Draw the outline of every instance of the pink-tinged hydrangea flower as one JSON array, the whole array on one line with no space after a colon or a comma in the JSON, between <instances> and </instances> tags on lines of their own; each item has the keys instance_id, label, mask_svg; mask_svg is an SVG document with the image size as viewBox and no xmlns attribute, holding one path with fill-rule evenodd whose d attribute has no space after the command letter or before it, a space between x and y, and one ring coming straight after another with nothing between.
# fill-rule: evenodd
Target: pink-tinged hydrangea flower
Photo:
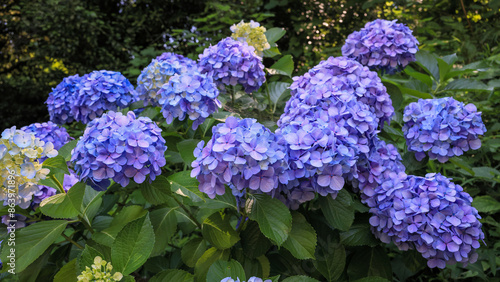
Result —
<instances>
[{"instance_id":1,"label":"pink-tinged hydrangea flower","mask_svg":"<svg viewBox=\"0 0 500 282\"><path fill-rule=\"evenodd\" d=\"M190 59L174 53L166 52L152 60L150 64L142 71L137 80L137 92L140 100L144 101L145 106L149 105L158 106L158 92L164 84L168 83L170 77L176 74L181 74L197 70L197 66L196 62Z\"/></svg>"},{"instance_id":2,"label":"pink-tinged hydrangea flower","mask_svg":"<svg viewBox=\"0 0 500 282\"><path fill-rule=\"evenodd\" d=\"M200 183L199 189L213 199L216 195L223 195L225 191L224 185L229 185L233 190L242 191L248 188L250 192L259 193L268 193L277 188L279 181L279 176L284 169L285 149L282 144L283 140L259 123L254 119L240 119L233 117L228 117L225 122L213 127L213 135L206 145L201 141L194 153L196 159L192 164L193 169L191 173L191 177L196 177Z\"/></svg>"},{"instance_id":3,"label":"pink-tinged hydrangea flower","mask_svg":"<svg viewBox=\"0 0 500 282\"><path fill-rule=\"evenodd\" d=\"M396 23L397 20L390 21L379 19L368 23L359 31L354 32L349 35L344 46L342 48L342 55L355 59L363 65L373 69L377 69L388 72L395 72L403 69L411 62L415 61L415 54L417 53L419 41L412 35L412 31L405 25Z\"/></svg>"},{"instance_id":4,"label":"pink-tinged hydrangea flower","mask_svg":"<svg viewBox=\"0 0 500 282\"><path fill-rule=\"evenodd\" d=\"M53 88L46 102L51 121L57 124L71 123L74 119L72 107L75 102L76 95L78 91L78 85L80 79L81 79L77 73L76 75L65 77L62 82L57 85L56 88Z\"/></svg>"},{"instance_id":5,"label":"pink-tinged hydrangea flower","mask_svg":"<svg viewBox=\"0 0 500 282\"><path fill-rule=\"evenodd\" d=\"M261 58L254 53L256 50L245 42L239 42L229 37L220 41L216 46L212 46L204 50L203 54L199 55L199 67L201 72L213 77L214 81L220 86L226 85L230 85L234 86L238 84L242 85L247 93L258 90L265 81L264 65L262 63Z\"/></svg>"},{"instance_id":6,"label":"pink-tinged hydrangea flower","mask_svg":"<svg viewBox=\"0 0 500 282\"><path fill-rule=\"evenodd\" d=\"M102 70L92 72L83 76L79 81L77 88L78 88L72 108L72 114L75 120L80 121L85 124L98 117L108 110L115 111L119 108L125 108L138 100L137 94L129 80L120 73L111 71Z\"/></svg>"},{"instance_id":7,"label":"pink-tinged hydrangea flower","mask_svg":"<svg viewBox=\"0 0 500 282\"><path fill-rule=\"evenodd\" d=\"M470 149L475 150L480 148L481 144L479 136L486 132L486 128L481 118L481 112L477 112L477 108L472 104L465 104L450 97L436 99L421 99L417 102L409 104L405 109L403 119L405 123L402 128L407 142L408 150L416 152L415 156L417 160L422 160L427 153L430 159L436 159L442 163L446 162L450 157L459 156Z\"/></svg>"},{"instance_id":8,"label":"pink-tinged hydrangea flower","mask_svg":"<svg viewBox=\"0 0 500 282\"><path fill-rule=\"evenodd\" d=\"M0 141L0 199L4 205L13 204L17 205L23 209L28 208L33 195L39 190L37 185L40 180L45 179L50 170L42 167L40 159L50 158L58 155L52 143L43 141L35 137L35 133L28 133L13 127L3 131ZM8 195L15 195L15 198Z\"/></svg>"},{"instance_id":9,"label":"pink-tinged hydrangea flower","mask_svg":"<svg viewBox=\"0 0 500 282\"><path fill-rule=\"evenodd\" d=\"M172 123L174 118L178 118L183 121L187 115L193 122L192 128L195 129L211 114L217 111L221 106L221 102L217 99L219 92L215 84L210 76L193 71L188 73L178 74L171 77L168 83L164 84L158 92L159 99L158 102L162 109L162 113L168 124Z\"/></svg>"},{"instance_id":10,"label":"pink-tinged hydrangea flower","mask_svg":"<svg viewBox=\"0 0 500 282\"><path fill-rule=\"evenodd\" d=\"M166 150L165 141L161 135L161 130L151 119L144 117L137 118L133 112L128 112L127 116L121 113L109 112L89 123L83 135L72 152L71 160L75 165L75 170L81 181L88 182L95 190L105 190L109 184L110 178L124 187L128 185L131 178L137 183L143 183L148 175L151 182L161 173L161 169L166 163L164 155Z\"/></svg>"},{"instance_id":11,"label":"pink-tinged hydrangea flower","mask_svg":"<svg viewBox=\"0 0 500 282\"><path fill-rule=\"evenodd\" d=\"M64 127L61 127L50 121L48 122L30 124L32 125L22 127L21 130L30 133L34 133L35 137L36 137L45 142L50 142L54 145L54 149L58 150L64 145L73 139L69 135Z\"/></svg>"}]
</instances>

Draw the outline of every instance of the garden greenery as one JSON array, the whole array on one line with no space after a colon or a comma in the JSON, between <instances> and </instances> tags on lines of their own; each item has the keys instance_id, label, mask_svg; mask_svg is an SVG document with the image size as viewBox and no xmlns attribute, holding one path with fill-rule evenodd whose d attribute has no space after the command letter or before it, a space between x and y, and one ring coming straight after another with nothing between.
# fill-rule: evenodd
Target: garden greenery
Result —
<instances>
[{"instance_id":1,"label":"garden greenery","mask_svg":"<svg viewBox=\"0 0 500 282\"><path fill-rule=\"evenodd\" d=\"M120 72L104 70L67 77L51 91L46 102L51 121L4 130L0 139L1 199L5 202L0 212L4 224L0 256L2 281L143 281L288 281L383 281L415 279L418 275L447 279L495 276L498 263L494 255L496 231L486 232L487 228L500 226L490 214L500 211L500 203L490 196L480 194L474 183L500 183L500 174L484 150L496 151L499 126L487 115L488 105L471 103L470 93L487 93L494 103L499 103L496 81L486 74L497 66L491 61L459 66L456 54L440 57L419 48L417 40L405 24L378 19L348 36L340 54L320 62L300 76L293 76L293 56L281 54L276 42L286 34L282 28L265 28L256 22L234 24L223 40L205 49L196 61L168 51L151 60L138 77L136 90Z\"/></svg>"}]
</instances>

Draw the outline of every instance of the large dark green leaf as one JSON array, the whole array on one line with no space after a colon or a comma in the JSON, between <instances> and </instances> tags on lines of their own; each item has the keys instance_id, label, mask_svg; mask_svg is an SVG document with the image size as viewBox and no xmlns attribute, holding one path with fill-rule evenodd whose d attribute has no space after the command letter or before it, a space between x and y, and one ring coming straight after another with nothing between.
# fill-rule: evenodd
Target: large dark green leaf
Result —
<instances>
[{"instance_id":1,"label":"large dark green leaf","mask_svg":"<svg viewBox=\"0 0 500 282\"><path fill-rule=\"evenodd\" d=\"M75 139L67 143L61 147L58 151L58 156L62 157L66 162L70 161L71 157L71 151L75 148L78 141L79 140Z\"/></svg>"},{"instance_id":2,"label":"large dark green leaf","mask_svg":"<svg viewBox=\"0 0 500 282\"><path fill-rule=\"evenodd\" d=\"M272 74L276 74L274 73L280 74L287 75L285 76L291 77L294 69L294 65L293 60L291 55L286 55L281 58L275 63L271 66L269 72Z\"/></svg>"},{"instance_id":3,"label":"large dark green leaf","mask_svg":"<svg viewBox=\"0 0 500 282\"><path fill-rule=\"evenodd\" d=\"M361 245L373 246L377 244L378 242L374 237L370 229L370 224L354 224L349 230L340 234L341 244L348 246L363 246Z\"/></svg>"},{"instance_id":4,"label":"large dark green leaf","mask_svg":"<svg viewBox=\"0 0 500 282\"><path fill-rule=\"evenodd\" d=\"M230 254L230 250L220 250L214 247L212 247L206 251L200 258L197 262L195 266L195 281L206 281L207 273L211 265L215 262L219 260L228 260Z\"/></svg>"},{"instance_id":5,"label":"large dark green leaf","mask_svg":"<svg viewBox=\"0 0 500 282\"><path fill-rule=\"evenodd\" d=\"M201 238L195 238L185 244L181 251L181 256L182 260L186 265L190 267L194 267L196 264L199 258L205 253L207 246L207 244L205 240Z\"/></svg>"},{"instance_id":6,"label":"large dark green leaf","mask_svg":"<svg viewBox=\"0 0 500 282\"><path fill-rule=\"evenodd\" d=\"M268 251L272 244L262 233L259 228L257 222L253 221L249 221L245 229L241 234L241 244L246 257L255 258L259 257L263 255Z\"/></svg>"},{"instance_id":7,"label":"large dark green leaf","mask_svg":"<svg viewBox=\"0 0 500 282\"><path fill-rule=\"evenodd\" d=\"M416 62L430 74L434 77L436 81L439 81L439 72L438 63L436 57L432 54L424 50L420 50L420 51L416 53Z\"/></svg>"},{"instance_id":8,"label":"large dark green leaf","mask_svg":"<svg viewBox=\"0 0 500 282\"><path fill-rule=\"evenodd\" d=\"M76 282L77 280L77 273L81 273L77 270L76 258L75 258L63 266L54 277L54 282Z\"/></svg>"},{"instance_id":9,"label":"large dark green leaf","mask_svg":"<svg viewBox=\"0 0 500 282\"><path fill-rule=\"evenodd\" d=\"M321 209L328 223L333 227L340 230L344 231L348 231L354 220L354 209L351 205L352 203L352 199L348 192L342 189L337 196L335 200L328 196L326 197L320 197L319 201Z\"/></svg>"},{"instance_id":10,"label":"large dark green leaf","mask_svg":"<svg viewBox=\"0 0 500 282\"><path fill-rule=\"evenodd\" d=\"M165 176L159 175L151 184L147 181L146 181L140 185L141 192L145 199L149 202L154 205L158 205L166 203L170 199L171 191L171 187L169 182Z\"/></svg>"},{"instance_id":11,"label":"large dark green leaf","mask_svg":"<svg viewBox=\"0 0 500 282\"><path fill-rule=\"evenodd\" d=\"M288 236L287 240L283 243L283 247L290 251L293 256L299 259L314 259L314 255L317 242L317 237L316 233L314 229L307 221L303 215L295 211L292 215L292 228Z\"/></svg>"},{"instance_id":12,"label":"large dark green leaf","mask_svg":"<svg viewBox=\"0 0 500 282\"><path fill-rule=\"evenodd\" d=\"M316 262L318 271L325 277L327 281L335 281L340 278L344 270L346 263L346 253L344 247L340 244L332 244L324 248L324 246L320 246L316 258Z\"/></svg>"},{"instance_id":13,"label":"large dark green leaf","mask_svg":"<svg viewBox=\"0 0 500 282\"><path fill-rule=\"evenodd\" d=\"M94 248L88 245L85 245L85 247L78 257L77 261L77 265L78 273L80 273L86 269L86 267L92 268L91 267L94 262L95 257L99 256L103 259L107 258L100 252Z\"/></svg>"},{"instance_id":14,"label":"large dark green leaf","mask_svg":"<svg viewBox=\"0 0 500 282\"><path fill-rule=\"evenodd\" d=\"M267 40L271 45L277 41L282 37L285 35L286 31L282 28L279 28L276 27L266 30L265 35Z\"/></svg>"},{"instance_id":15,"label":"large dark green leaf","mask_svg":"<svg viewBox=\"0 0 500 282\"><path fill-rule=\"evenodd\" d=\"M483 195L485 196L481 196L475 197L472 203L472 206L476 208L479 212L488 213L495 213L499 211L500 211L500 202L499 202L492 197L488 195Z\"/></svg>"},{"instance_id":16,"label":"large dark green leaf","mask_svg":"<svg viewBox=\"0 0 500 282\"><path fill-rule=\"evenodd\" d=\"M447 84L444 89L446 90L453 91L490 91L493 89L492 88L478 80L474 79L456 79Z\"/></svg>"},{"instance_id":17,"label":"large dark green leaf","mask_svg":"<svg viewBox=\"0 0 500 282\"><path fill-rule=\"evenodd\" d=\"M287 88L291 85L290 84L289 82L275 81L277 82L272 82L268 84L268 89L271 100L275 106L281 99L282 99L289 94L289 89Z\"/></svg>"},{"instance_id":18,"label":"large dark green leaf","mask_svg":"<svg viewBox=\"0 0 500 282\"><path fill-rule=\"evenodd\" d=\"M289 277L283 280L282 282L319 282L319 281L313 278L307 276L301 275L299 276L295 276Z\"/></svg>"},{"instance_id":19,"label":"large dark green leaf","mask_svg":"<svg viewBox=\"0 0 500 282\"><path fill-rule=\"evenodd\" d=\"M55 157L46 159L43 163L43 168L46 168L50 170L49 176L50 175L58 173L70 174L67 165L66 160L61 156L57 156Z\"/></svg>"},{"instance_id":20,"label":"large dark green leaf","mask_svg":"<svg viewBox=\"0 0 500 282\"><path fill-rule=\"evenodd\" d=\"M161 272L156 275L149 280L151 282L165 282L169 281L176 282L194 282L194 276L190 273L183 270L177 269L169 269Z\"/></svg>"},{"instance_id":21,"label":"large dark green leaf","mask_svg":"<svg viewBox=\"0 0 500 282\"><path fill-rule=\"evenodd\" d=\"M245 272L243 268L239 262L235 260L225 261L219 260L212 264L208 271L207 276L207 281L220 281L225 278L230 277L235 280L239 278L241 282L242 281L246 281L246 277Z\"/></svg>"},{"instance_id":22,"label":"large dark green leaf","mask_svg":"<svg viewBox=\"0 0 500 282\"><path fill-rule=\"evenodd\" d=\"M391 265L388 257L384 249L380 247L374 248L367 248L357 251L351 259L347 271L350 280L355 281L353 280L361 279L365 277L376 276L391 280L392 278L392 274Z\"/></svg>"},{"instance_id":23,"label":"large dark green leaf","mask_svg":"<svg viewBox=\"0 0 500 282\"><path fill-rule=\"evenodd\" d=\"M79 211L75 209L71 201L67 196L67 194L57 194L45 199L40 203L40 209L44 215L49 216L53 218L69 218L76 217L79 213Z\"/></svg>"},{"instance_id":24,"label":"large dark green leaf","mask_svg":"<svg viewBox=\"0 0 500 282\"><path fill-rule=\"evenodd\" d=\"M168 179L171 185L171 190L175 193L182 196L190 199L194 203L205 203L205 196L200 192L198 188L199 182L194 178L190 177L190 171L183 171L169 176Z\"/></svg>"},{"instance_id":25,"label":"large dark green leaf","mask_svg":"<svg viewBox=\"0 0 500 282\"><path fill-rule=\"evenodd\" d=\"M187 139L177 143L177 148L180 154L186 165L191 166L191 163L196 159L193 154L194 150L197 146L197 144L201 141L199 140L191 139Z\"/></svg>"},{"instance_id":26,"label":"large dark green leaf","mask_svg":"<svg viewBox=\"0 0 500 282\"><path fill-rule=\"evenodd\" d=\"M177 227L177 221L175 211L177 207L173 208L163 208L155 210L150 213L151 222L153 226L154 230L155 238L155 242L153 250L151 256L160 255L165 249L171 237L176 233Z\"/></svg>"},{"instance_id":27,"label":"large dark green leaf","mask_svg":"<svg viewBox=\"0 0 500 282\"><path fill-rule=\"evenodd\" d=\"M202 231L203 237L215 247L222 250L230 248L240 240L239 234L233 229L229 222L229 216L222 217L220 213L216 212L205 220L202 225Z\"/></svg>"}]
</instances>

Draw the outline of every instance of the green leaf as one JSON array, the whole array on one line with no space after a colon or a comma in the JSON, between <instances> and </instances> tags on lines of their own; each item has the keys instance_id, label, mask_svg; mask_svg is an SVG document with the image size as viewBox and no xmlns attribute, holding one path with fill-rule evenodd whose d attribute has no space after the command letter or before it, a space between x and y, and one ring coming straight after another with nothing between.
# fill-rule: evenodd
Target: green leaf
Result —
<instances>
[{"instance_id":1,"label":"green leaf","mask_svg":"<svg viewBox=\"0 0 500 282\"><path fill-rule=\"evenodd\" d=\"M177 207L173 208L164 208L152 211L150 214L151 222L154 228L155 240L153 251L151 255L152 256L160 255L165 249L168 244L168 242L171 238L176 232L177 228L177 219L175 214L175 210Z\"/></svg>"},{"instance_id":2,"label":"green leaf","mask_svg":"<svg viewBox=\"0 0 500 282\"><path fill-rule=\"evenodd\" d=\"M377 244L378 242L374 237L370 229L370 224L354 224L348 231L340 233L341 243L346 246L363 246L361 245L373 246Z\"/></svg>"},{"instance_id":3,"label":"green leaf","mask_svg":"<svg viewBox=\"0 0 500 282\"><path fill-rule=\"evenodd\" d=\"M95 241L103 245L111 247L118 233L122 230L125 225L132 221L142 217L148 212L142 206L136 205L131 205L133 206L128 206L122 209L113 219L110 226L100 232L94 233L92 237Z\"/></svg>"},{"instance_id":4,"label":"green leaf","mask_svg":"<svg viewBox=\"0 0 500 282\"><path fill-rule=\"evenodd\" d=\"M201 141L199 140L191 139L187 139L177 143L177 148L180 154L186 165L191 166L191 163L196 159L193 154L194 150L197 146L197 144Z\"/></svg>"},{"instance_id":5,"label":"green leaf","mask_svg":"<svg viewBox=\"0 0 500 282\"><path fill-rule=\"evenodd\" d=\"M201 238L195 238L185 244L181 251L181 257L183 262L189 267L194 267L201 256L205 253L207 246L206 241Z\"/></svg>"},{"instance_id":6,"label":"green leaf","mask_svg":"<svg viewBox=\"0 0 500 282\"><path fill-rule=\"evenodd\" d=\"M81 272L77 271L76 258L75 258L63 266L54 277L54 282L76 282L77 280L77 273Z\"/></svg>"},{"instance_id":7,"label":"green leaf","mask_svg":"<svg viewBox=\"0 0 500 282\"><path fill-rule=\"evenodd\" d=\"M171 185L171 190L175 193L184 197L188 198L195 203L205 202L204 196L202 192L200 192L198 187L200 183L195 178L191 178L190 171L184 171L171 175L167 178Z\"/></svg>"},{"instance_id":8,"label":"green leaf","mask_svg":"<svg viewBox=\"0 0 500 282\"><path fill-rule=\"evenodd\" d=\"M40 204L40 209L43 214L50 217L55 218L69 218L76 217L79 213L79 211L75 209L72 203L67 194L57 194L43 200Z\"/></svg>"},{"instance_id":9,"label":"green leaf","mask_svg":"<svg viewBox=\"0 0 500 282\"><path fill-rule=\"evenodd\" d=\"M352 202L352 199L348 192L343 189L341 189L335 200L328 196L326 197L320 197L319 201L320 207L328 223L333 227L340 230L345 231L349 230L354 220L354 216L355 212L353 207L351 206Z\"/></svg>"},{"instance_id":10,"label":"green leaf","mask_svg":"<svg viewBox=\"0 0 500 282\"><path fill-rule=\"evenodd\" d=\"M57 156L53 158L49 158L44 161L42 165L43 167L49 169L50 171L49 175L55 174L58 173L70 174L70 173L67 166L66 160L61 156Z\"/></svg>"},{"instance_id":11,"label":"green leaf","mask_svg":"<svg viewBox=\"0 0 500 282\"><path fill-rule=\"evenodd\" d=\"M376 276L392 280L392 273L390 261L387 255L385 250L381 247L376 247L368 249L367 248L357 251L352 258L347 269L347 273L349 277L352 281L366 277Z\"/></svg>"},{"instance_id":12,"label":"green leaf","mask_svg":"<svg viewBox=\"0 0 500 282\"><path fill-rule=\"evenodd\" d=\"M416 71L412 68L408 66L407 66L404 71L405 73L414 78L424 83L429 87L433 87L431 86L433 85L431 77L429 75L419 72Z\"/></svg>"},{"instance_id":13,"label":"green leaf","mask_svg":"<svg viewBox=\"0 0 500 282\"><path fill-rule=\"evenodd\" d=\"M292 228L288 236L287 240L283 243L283 247L290 251L293 256L299 259L314 259L314 255L317 242L317 237L316 233L314 229L307 221L303 215L295 211L292 215Z\"/></svg>"},{"instance_id":14,"label":"green leaf","mask_svg":"<svg viewBox=\"0 0 500 282\"><path fill-rule=\"evenodd\" d=\"M442 59L441 58L437 58L438 66L439 67L440 81L442 83L446 81L446 76L450 71L452 69L452 65L450 65Z\"/></svg>"},{"instance_id":15,"label":"green leaf","mask_svg":"<svg viewBox=\"0 0 500 282\"><path fill-rule=\"evenodd\" d=\"M426 71L434 77L436 81L439 81L439 72L438 63L436 57L432 54L424 50L420 50L420 51L416 53L415 58L416 56L416 63L422 67Z\"/></svg>"},{"instance_id":16,"label":"green leaf","mask_svg":"<svg viewBox=\"0 0 500 282\"><path fill-rule=\"evenodd\" d=\"M230 208L236 210L237 210L236 199L235 197L232 193L230 188L226 186L226 192L222 195L218 195L213 199L208 198L206 199L206 203L200 206L200 208L209 209L219 209Z\"/></svg>"},{"instance_id":17,"label":"green leaf","mask_svg":"<svg viewBox=\"0 0 500 282\"><path fill-rule=\"evenodd\" d=\"M266 30L265 35L268 42L271 45L277 41L282 37L285 35L286 31L282 28L279 28L276 27Z\"/></svg>"},{"instance_id":18,"label":"green leaf","mask_svg":"<svg viewBox=\"0 0 500 282\"><path fill-rule=\"evenodd\" d=\"M267 49L263 51L264 57L267 57L272 58L276 56L281 55L281 54L278 48L276 47L272 47L269 49Z\"/></svg>"},{"instance_id":19,"label":"green leaf","mask_svg":"<svg viewBox=\"0 0 500 282\"><path fill-rule=\"evenodd\" d=\"M472 168L469 164L460 158L456 157L454 158L449 158L450 162L463 169L472 175L474 175L474 172Z\"/></svg>"},{"instance_id":20,"label":"green leaf","mask_svg":"<svg viewBox=\"0 0 500 282\"><path fill-rule=\"evenodd\" d=\"M211 265L215 262L219 260L228 260L230 254L230 250L220 250L214 247L212 247L206 251L200 258L197 262L195 266L195 281L206 281L207 273Z\"/></svg>"},{"instance_id":21,"label":"green leaf","mask_svg":"<svg viewBox=\"0 0 500 282\"><path fill-rule=\"evenodd\" d=\"M16 244L15 248L16 264L16 273L21 272L33 262L41 255L42 255L47 248L58 239L66 227L68 222L63 220L52 220L48 221L38 222L23 228L16 231ZM10 251L11 247L6 244L2 244L2 248L0 256L0 260L6 263L10 260L7 256L10 255Z\"/></svg>"},{"instance_id":22,"label":"green leaf","mask_svg":"<svg viewBox=\"0 0 500 282\"><path fill-rule=\"evenodd\" d=\"M97 213L102 203L102 197L106 191L97 191L88 185L85 185L85 192L80 210L84 220L85 220L90 224Z\"/></svg>"},{"instance_id":23,"label":"green leaf","mask_svg":"<svg viewBox=\"0 0 500 282\"><path fill-rule=\"evenodd\" d=\"M111 253L112 263L115 270L125 275L127 275L133 272L143 265L149 257L153 249L155 242L155 236L153 228L148 215L143 217L129 223L119 232L112 246Z\"/></svg>"},{"instance_id":24,"label":"green leaf","mask_svg":"<svg viewBox=\"0 0 500 282\"><path fill-rule=\"evenodd\" d=\"M327 249L319 248L320 249L316 258L317 268L324 277L329 281L334 281L339 279L343 272L346 262L346 255L345 248L340 244L335 244Z\"/></svg>"},{"instance_id":25,"label":"green leaf","mask_svg":"<svg viewBox=\"0 0 500 282\"><path fill-rule=\"evenodd\" d=\"M388 95L389 94L392 101L392 104L394 108L396 111L400 108L403 101L403 97L401 91L398 86L395 85L390 83L384 83L385 86L387 90Z\"/></svg>"},{"instance_id":26,"label":"green leaf","mask_svg":"<svg viewBox=\"0 0 500 282\"><path fill-rule=\"evenodd\" d=\"M444 90L455 91L490 91L493 89L492 88L480 81L475 79L457 79L452 81L445 86Z\"/></svg>"},{"instance_id":27,"label":"green leaf","mask_svg":"<svg viewBox=\"0 0 500 282\"><path fill-rule=\"evenodd\" d=\"M220 281L227 277L232 277L235 281L238 277L242 281L246 281L246 277L245 272L243 268L239 262L235 260L225 261L219 260L212 264L209 269L207 273L207 281Z\"/></svg>"},{"instance_id":28,"label":"green leaf","mask_svg":"<svg viewBox=\"0 0 500 282\"><path fill-rule=\"evenodd\" d=\"M230 248L240 240L239 234L232 227L229 222L229 216L225 216L223 219L219 212L213 214L204 221L202 225L202 233L204 238L211 244L217 248L222 250Z\"/></svg>"},{"instance_id":29,"label":"green leaf","mask_svg":"<svg viewBox=\"0 0 500 282\"><path fill-rule=\"evenodd\" d=\"M67 196L70 200L73 205L74 208L78 211L80 211L82 207L83 198L85 194L85 192L86 184L84 183L78 182L69 189L67 193Z\"/></svg>"},{"instance_id":30,"label":"green leaf","mask_svg":"<svg viewBox=\"0 0 500 282\"><path fill-rule=\"evenodd\" d=\"M153 282L163 282L167 281L178 282L194 282L194 276L190 273L183 270L177 269L168 269L163 271L162 271L153 277L148 281Z\"/></svg>"},{"instance_id":31,"label":"green leaf","mask_svg":"<svg viewBox=\"0 0 500 282\"><path fill-rule=\"evenodd\" d=\"M492 179L496 176L500 176L500 172L497 170L493 168L489 167L476 167L472 168L475 177L479 177L488 179Z\"/></svg>"},{"instance_id":32,"label":"green leaf","mask_svg":"<svg viewBox=\"0 0 500 282\"><path fill-rule=\"evenodd\" d=\"M262 233L259 228L257 222L253 221L249 221L244 231L240 233L241 239L241 244L246 257L255 258L259 257L263 255L268 251L272 244Z\"/></svg>"},{"instance_id":33,"label":"green leaf","mask_svg":"<svg viewBox=\"0 0 500 282\"><path fill-rule=\"evenodd\" d=\"M285 55L270 67L270 69L275 71L276 73L285 75L289 77L291 77L294 69L294 63L291 55ZM273 74L275 73L270 73Z\"/></svg>"},{"instance_id":34,"label":"green leaf","mask_svg":"<svg viewBox=\"0 0 500 282\"><path fill-rule=\"evenodd\" d=\"M403 94L407 94L414 97L424 99L432 99L433 97L431 94L408 88L404 87L401 87L401 90Z\"/></svg>"},{"instance_id":35,"label":"green leaf","mask_svg":"<svg viewBox=\"0 0 500 282\"><path fill-rule=\"evenodd\" d=\"M451 54L443 57L441 59L449 65L452 66L458 59L457 55L454 53L455 54Z\"/></svg>"},{"instance_id":36,"label":"green leaf","mask_svg":"<svg viewBox=\"0 0 500 282\"><path fill-rule=\"evenodd\" d=\"M247 213L250 219L257 221L261 231L265 236L280 246L285 242L292 227L292 217L289 210L282 202L277 199L273 198L266 194L257 194L255 195L249 195L245 207Z\"/></svg>"},{"instance_id":37,"label":"green leaf","mask_svg":"<svg viewBox=\"0 0 500 282\"><path fill-rule=\"evenodd\" d=\"M78 273L80 273L86 269L86 267L92 268L91 267L94 262L95 257L99 256L103 259L106 259L104 255L100 252L92 247L88 245L85 245L85 247L81 254L79 256L77 260Z\"/></svg>"},{"instance_id":38,"label":"green leaf","mask_svg":"<svg viewBox=\"0 0 500 282\"><path fill-rule=\"evenodd\" d=\"M367 277L353 281L356 282L388 282L392 281L381 277L375 276L370 276L372 277Z\"/></svg>"},{"instance_id":39,"label":"green leaf","mask_svg":"<svg viewBox=\"0 0 500 282\"><path fill-rule=\"evenodd\" d=\"M288 88L291 84L287 82L277 81L268 84L268 89L271 100L275 106L281 99L288 95L290 90Z\"/></svg>"},{"instance_id":40,"label":"green leaf","mask_svg":"<svg viewBox=\"0 0 500 282\"><path fill-rule=\"evenodd\" d=\"M143 182L140 186L141 192L145 199L149 202L154 205L158 205L166 203L171 199L170 194L171 196L171 190L170 183L165 176L159 175L151 184L147 181Z\"/></svg>"},{"instance_id":41,"label":"green leaf","mask_svg":"<svg viewBox=\"0 0 500 282\"><path fill-rule=\"evenodd\" d=\"M500 211L500 202L488 195L483 195L485 196L478 196L473 199L472 206L476 208L479 212L486 213L495 213L499 211Z\"/></svg>"},{"instance_id":42,"label":"green leaf","mask_svg":"<svg viewBox=\"0 0 500 282\"><path fill-rule=\"evenodd\" d=\"M285 279L281 282L319 282L319 281L313 278L304 275L301 275L297 276L292 276Z\"/></svg>"},{"instance_id":43,"label":"green leaf","mask_svg":"<svg viewBox=\"0 0 500 282\"><path fill-rule=\"evenodd\" d=\"M58 156L63 157L66 162L70 161L71 157L71 151L75 148L78 141L78 138L67 143L61 147L58 151Z\"/></svg>"}]
</instances>

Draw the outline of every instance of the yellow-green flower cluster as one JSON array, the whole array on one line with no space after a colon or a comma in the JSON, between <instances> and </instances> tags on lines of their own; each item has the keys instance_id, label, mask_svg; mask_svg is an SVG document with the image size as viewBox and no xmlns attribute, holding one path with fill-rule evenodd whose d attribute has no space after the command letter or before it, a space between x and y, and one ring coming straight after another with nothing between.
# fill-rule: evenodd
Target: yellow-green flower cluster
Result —
<instances>
[{"instance_id":1,"label":"yellow-green flower cluster","mask_svg":"<svg viewBox=\"0 0 500 282\"><path fill-rule=\"evenodd\" d=\"M38 183L41 179L45 179L50 169L43 168L39 159L55 157L58 154L51 142L45 142L35 137L34 133L28 133L12 127L3 131L0 140L0 199L4 205L8 205L12 207L16 205L24 209L28 207L34 193L38 192Z\"/></svg>"},{"instance_id":2,"label":"yellow-green flower cluster","mask_svg":"<svg viewBox=\"0 0 500 282\"><path fill-rule=\"evenodd\" d=\"M93 281L98 282L106 282L119 281L123 278L123 274L119 272L112 273L113 266L112 268L111 262L107 262L99 256L94 257L94 265L93 263L90 269L87 265L86 269L77 277L78 281L89 282Z\"/></svg>"},{"instance_id":3,"label":"yellow-green flower cluster","mask_svg":"<svg viewBox=\"0 0 500 282\"><path fill-rule=\"evenodd\" d=\"M269 44L265 35L266 27L261 27L259 23L252 20L248 24L242 21L236 25L231 25L230 29L233 33L231 37L236 40L243 42L247 42L247 44L254 47L257 55L261 57L263 56L263 51L270 48L270 44Z\"/></svg>"}]
</instances>

